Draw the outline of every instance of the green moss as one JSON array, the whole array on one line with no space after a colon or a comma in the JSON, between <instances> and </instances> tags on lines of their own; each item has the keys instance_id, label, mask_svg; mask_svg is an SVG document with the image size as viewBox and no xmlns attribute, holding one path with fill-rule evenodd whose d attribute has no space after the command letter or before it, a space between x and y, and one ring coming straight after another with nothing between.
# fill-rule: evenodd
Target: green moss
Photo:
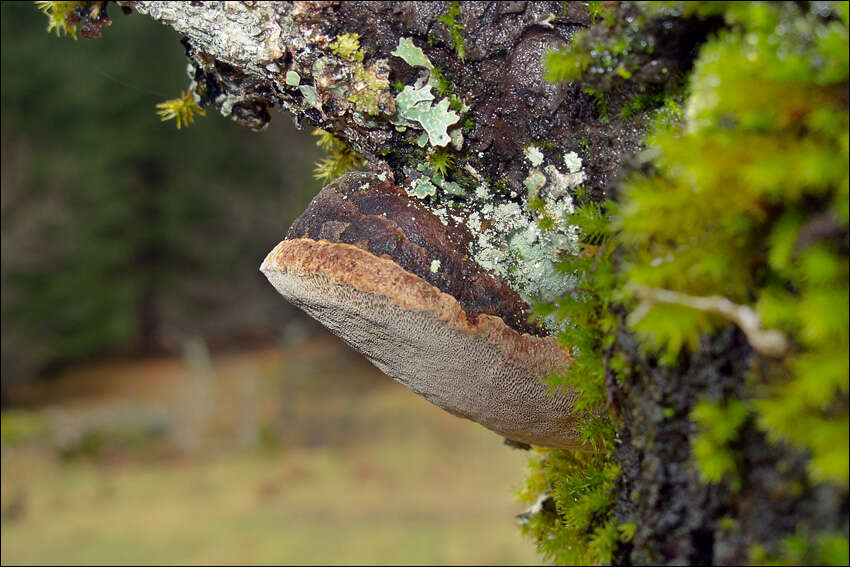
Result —
<instances>
[{"instance_id":1,"label":"green moss","mask_svg":"<svg viewBox=\"0 0 850 567\"><path fill-rule=\"evenodd\" d=\"M537 317L562 322L559 341L575 355L574 363L564 373L552 376L547 380L554 388L567 387L582 393L574 408L582 417L577 425L585 442L597 449L593 455L567 451L549 451L543 460L535 456L529 464L530 474L522 493L526 498L548 488L555 494L553 513L539 515L522 527L523 532L534 538L542 554L557 564L608 564L618 545L631 539L635 528L634 524L618 525L612 516L619 468L613 456L616 420L606 413L599 414L589 411L605 404L605 351L618 324L617 319L608 309L615 292L614 266L610 259L610 225L602 207L591 204L579 208L565 220L579 228L583 243L581 254L563 256L559 269L573 280L572 292L563 294L553 301L534 303L534 312ZM530 207L545 210L545 201L539 198L530 202Z\"/></svg>"},{"instance_id":2,"label":"green moss","mask_svg":"<svg viewBox=\"0 0 850 567\"><path fill-rule=\"evenodd\" d=\"M584 91L595 99L602 120L607 122L609 113L627 121L643 111L654 109L679 90L684 82L680 72L662 65L654 53L656 44L666 42L664 29L670 29L671 20L677 18L682 21L683 8L665 5L676 3L630 2L616 3L588 2L588 9L592 26L575 34L568 47L547 54L543 63L549 81L580 81ZM623 93L626 97L612 97L622 106L609 110L607 93ZM700 27L696 25L694 33L700 33ZM626 98L625 104L618 101ZM677 48L668 46L672 51Z\"/></svg>"},{"instance_id":3,"label":"green moss","mask_svg":"<svg viewBox=\"0 0 850 567\"><path fill-rule=\"evenodd\" d=\"M445 176L454 165L456 157L449 149L441 148L442 149L437 149L430 153L427 159L428 163L433 171L442 175Z\"/></svg>"},{"instance_id":4,"label":"green moss","mask_svg":"<svg viewBox=\"0 0 850 567\"><path fill-rule=\"evenodd\" d=\"M705 44L689 79L675 78L631 99L618 113L624 120L649 111L657 113L646 143L657 158L652 168L632 175L620 189L619 205L585 205L567 218L581 230L582 253L564 259L562 269L578 281L572 293L534 306L536 316L564 322L560 340L575 352L575 362L565 374L549 378L552 384L580 391L579 411L605 402L605 373L626 371L616 352L607 357L621 323L617 309L632 310L629 322L647 350L672 365L683 348L699 349L700 335L730 324L728 319L688 305L640 300L634 289L661 289L697 297L724 298L758 314L762 330L781 331L792 346L782 357L761 361L743 391L745 396L698 402L690 414L698 429L692 440L693 459L704 481L739 488L747 468L739 467L738 436L743 427L762 427L771 443L788 443L808 451L810 482L835 484L846 498L848 475L848 349L850 345L848 265L848 109L847 98L848 8L845 2L814 8L788 3L671 3L641 7L646 13L634 21L635 35L578 34L570 49L548 57L547 68L551 79L578 80L598 98L604 81L589 70L598 63L614 84L626 82L648 48L633 45L644 23L658 17L723 15L728 26ZM542 552L559 563L609 561L621 535L635 528L615 528L608 501L597 493L593 513L588 516L585 499L593 490L556 502L557 506L530 519L524 530L535 537ZM780 549L753 548L752 561L847 564L847 534L790 533ZM543 463L535 457L526 493L532 494L587 479L577 467L557 463L575 463L570 453L550 452ZM584 438L602 448L593 462L581 462L596 475L615 466L609 449L617 422L605 416L581 421ZM531 198L528 205L540 215L546 206L542 198ZM618 265L610 260L616 249Z\"/></svg>"},{"instance_id":5,"label":"green moss","mask_svg":"<svg viewBox=\"0 0 850 567\"><path fill-rule=\"evenodd\" d=\"M693 72L683 125L674 114L662 113L649 140L659 157L655 172L634 177L625 185L625 203L617 220L621 241L633 251L626 277L632 284L673 290L696 296L720 296L755 309L766 326L782 331L795 346L784 359L766 367L770 382L753 404L758 423L774 441L784 440L812 451L811 478L846 485L848 478L848 320L847 201L848 117L846 96L847 68L839 75L830 59L846 60L847 26L837 21L825 22L788 4L731 7L727 19L737 23L706 44ZM636 330L671 357L683 346L697 347L699 335L727 322L722 318L680 305L645 304L634 321ZM839 237L823 236L805 240L806 228L818 218L829 218ZM701 445L701 461L713 462L707 478L717 478L720 458Z\"/></svg>"},{"instance_id":6,"label":"green moss","mask_svg":"<svg viewBox=\"0 0 850 567\"><path fill-rule=\"evenodd\" d=\"M455 20L460 15L459 2L454 1L443 15L437 19L447 27L451 36L457 56L464 62L466 55L466 48L462 33L463 27Z\"/></svg>"},{"instance_id":7,"label":"green moss","mask_svg":"<svg viewBox=\"0 0 850 567\"><path fill-rule=\"evenodd\" d=\"M739 430L752 415L752 409L743 400L731 399L724 405L717 405L703 399L695 405L690 418L698 425L699 431L692 441L693 452L704 482L714 483L727 482L735 492L740 491L741 481L737 463L739 457L732 446L738 439Z\"/></svg>"},{"instance_id":8,"label":"green moss","mask_svg":"<svg viewBox=\"0 0 850 567\"><path fill-rule=\"evenodd\" d=\"M363 167L364 162L360 154L343 141L326 131L319 129L315 129L312 134L317 137L317 145L326 152L327 156L317 163L314 169L314 177L326 184L332 181L344 173Z\"/></svg>"},{"instance_id":9,"label":"green moss","mask_svg":"<svg viewBox=\"0 0 850 567\"><path fill-rule=\"evenodd\" d=\"M607 26L612 25L615 17L614 11L604 5L605 3L601 1L589 1L587 4L587 8L590 18L591 24L596 24L603 23Z\"/></svg>"},{"instance_id":10,"label":"green moss","mask_svg":"<svg viewBox=\"0 0 850 567\"><path fill-rule=\"evenodd\" d=\"M182 91L180 97L175 99L170 99L156 105L158 115L162 121L166 121L174 119L178 130L193 123L195 114L204 116L206 111L197 106L195 99L195 95L189 91Z\"/></svg>"},{"instance_id":11,"label":"green moss","mask_svg":"<svg viewBox=\"0 0 850 567\"><path fill-rule=\"evenodd\" d=\"M604 456L578 452L539 450L532 456L526 481L519 494L521 499L536 506L520 518L521 532L535 539L539 551L547 559L559 565L584 565L610 562L612 552L620 540L626 540L634 528L626 527L623 531L609 515L616 493L616 482L620 472L618 466Z\"/></svg>"},{"instance_id":12,"label":"green moss","mask_svg":"<svg viewBox=\"0 0 850 567\"><path fill-rule=\"evenodd\" d=\"M600 121L607 124L610 120L607 97L604 92L601 92L591 88L588 88L583 91L592 97L596 105Z\"/></svg>"},{"instance_id":13,"label":"green moss","mask_svg":"<svg viewBox=\"0 0 850 567\"><path fill-rule=\"evenodd\" d=\"M76 39L76 35L79 19L76 15L77 10L85 7L91 4L91 2L59 1L39 1L34 4L48 17L48 33L54 31L59 38L65 33Z\"/></svg>"},{"instance_id":14,"label":"green moss","mask_svg":"<svg viewBox=\"0 0 850 567\"><path fill-rule=\"evenodd\" d=\"M434 88L438 96L446 96L452 92L452 86L450 81L445 76L442 70L436 66L431 69L430 83Z\"/></svg>"},{"instance_id":15,"label":"green moss","mask_svg":"<svg viewBox=\"0 0 850 567\"><path fill-rule=\"evenodd\" d=\"M642 112L660 107L664 105L669 95L660 90L660 92L642 93L633 96L630 101L620 106L617 115L620 120L630 120Z\"/></svg>"}]
</instances>

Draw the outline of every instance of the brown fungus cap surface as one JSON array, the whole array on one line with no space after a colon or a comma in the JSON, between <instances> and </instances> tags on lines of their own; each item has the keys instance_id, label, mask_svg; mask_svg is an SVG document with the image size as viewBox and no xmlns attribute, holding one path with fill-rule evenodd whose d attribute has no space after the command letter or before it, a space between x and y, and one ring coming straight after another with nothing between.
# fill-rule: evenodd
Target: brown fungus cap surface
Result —
<instances>
[{"instance_id":1,"label":"brown fungus cap surface","mask_svg":"<svg viewBox=\"0 0 850 567\"><path fill-rule=\"evenodd\" d=\"M260 269L287 300L298 306L367 357L378 368L430 402L458 416L470 419L514 441L557 448L578 448L582 446L575 428L576 416L571 412L575 394L569 391L552 396L541 380L550 372L566 366L572 359L552 338L521 334L506 325L501 318L486 314L470 317L455 298L390 260L351 244L297 237L281 242L266 258Z\"/></svg>"},{"instance_id":2,"label":"brown fungus cap surface","mask_svg":"<svg viewBox=\"0 0 850 567\"><path fill-rule=\"evenodd\" d=\"M528 306L503 279L484 270L463 252L467 250L473 236L467 227L449 220L445 224L418 201L388 181L381 181L372 173L357 172L344 175L322 189L288 231L287 239L306 238L351 244L368 251L377 256L391 259L404 269L418 276L456 299L470 318L483 314L498 316L510 327L518 332L543 336L547 334L541 327L529 320ZM431 270L433 260L439 260L439 270Z\"/></svg>"}]
</instances>

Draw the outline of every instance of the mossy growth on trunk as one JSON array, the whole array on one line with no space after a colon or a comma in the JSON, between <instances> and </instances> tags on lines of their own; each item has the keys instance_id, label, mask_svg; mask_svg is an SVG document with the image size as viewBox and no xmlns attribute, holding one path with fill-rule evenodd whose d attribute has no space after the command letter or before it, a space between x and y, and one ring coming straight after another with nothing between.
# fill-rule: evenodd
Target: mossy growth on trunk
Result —
<instances>
[{"instance_id":1,"label":"mossy growth on trunk","mask_svg":"<svg viewBox=\"0 0 850 567\"><path fill-rule=\"evenodd\" d=\"M590 406L607 401L611 413L587 418L585 435L601 450L592 457L555 451L535 455L523 496L536 506L521 521L546 556L558 563L721 563L846 564L848 560L848 38L848 4L696 3L596 5L596 24L576 36L571 46L548 57L549 78L576 81L628 111L655 106L655 123L646 140L647 157L616 185L602 211L595 204L580 208L570 220L582 230L582 253L563 268L581 281L576 291L537 307L537 313L565 321L564 344L575 346L578 360L570 372L551 381L579 388ZM682 64L675 76L657 65L659 59L682 61L689 56L662 46L669 30L688 25L714 30L693 56L693 70Z\"/></svg>"}]
</instances>

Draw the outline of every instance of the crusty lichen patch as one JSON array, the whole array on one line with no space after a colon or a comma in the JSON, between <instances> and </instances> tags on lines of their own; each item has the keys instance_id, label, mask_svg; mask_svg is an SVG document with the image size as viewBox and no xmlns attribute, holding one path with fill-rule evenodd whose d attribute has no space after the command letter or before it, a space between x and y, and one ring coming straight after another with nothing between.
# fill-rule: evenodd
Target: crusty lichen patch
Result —
<instances>
[{"instance_id":1,"label":"crusty lichen patch","mask_svg":"<svg viewBox=\"0 0 850 567\"><path fill-rule=\"evenodd\" d=\"M551 301L569 291L574 284L573 278L558 269L558 264L563 254L575 254L578 250L578 230L566 220L575 210L571 193L586 180L581 159L576 152L569 152L561 157L565 165L547 163L545 155L536 146L527 146L526 153L530 167L525 181L526 191L521 195L512 191L510 200L495 196L497 191L484 180L468 192L455 182L447 181L441 173L434 173L429 163L421 163L416 169L425 175L413 180L407 190L410 195L419 198L445 225L450 221L465 225L475 237L469 245L468 253L479 266L503 279L528 303L538 300ZM553 331L558 327L553 321L545 321Z\"/></svg>"}]
</instances>

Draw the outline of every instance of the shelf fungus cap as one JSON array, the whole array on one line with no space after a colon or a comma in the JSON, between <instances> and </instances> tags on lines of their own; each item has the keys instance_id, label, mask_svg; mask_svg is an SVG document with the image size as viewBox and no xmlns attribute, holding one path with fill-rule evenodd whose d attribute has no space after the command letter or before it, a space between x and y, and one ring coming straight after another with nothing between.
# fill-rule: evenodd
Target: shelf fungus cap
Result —
<instances>
[{"instance_id":1,"label":"shelf fungus cap","mask_svg":"<svg viewBox=\"0 0 850 567\"><path fill-rule=\"evenodd\" d=\"M453 414L475 421L513 441L557 448L582 448L572 407L576 394L568 391L553 395L542 381L551 371L563 368L572 362L569 353L559 347L554 338L521 334L504 323L500 317L487 314L467 314L456 299L390 259L351 244L306 238L290 238L280 243L264 260L260 269L283 297L312 316L365 356L382 371L432 403Z\"/></svg>"}]
</instances>

